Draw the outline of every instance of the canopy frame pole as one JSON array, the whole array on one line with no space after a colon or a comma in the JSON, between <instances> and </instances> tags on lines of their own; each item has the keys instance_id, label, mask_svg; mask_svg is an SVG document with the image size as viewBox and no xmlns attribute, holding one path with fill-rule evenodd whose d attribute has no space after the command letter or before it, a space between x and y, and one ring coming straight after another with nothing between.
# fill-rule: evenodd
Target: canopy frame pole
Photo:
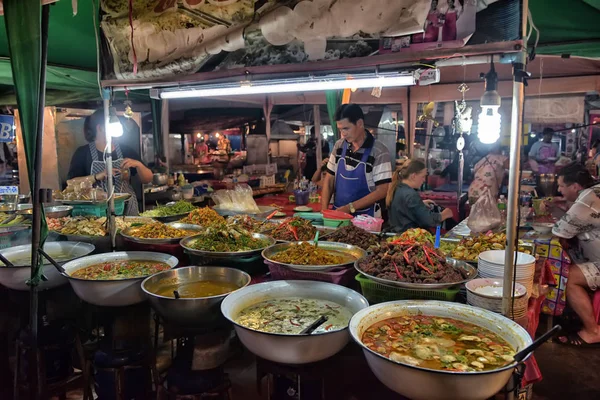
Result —
<instances>
[{"instance_id":1,"label":"canopy frame pole","mask_svg":"<svg viewBox=\"0 0 600 400\"><path fill-rule=\"evenodd\" d=\"M510 147L509 191L508 193L506 234L507 232L507 245L505 251L502 310L504 315L508 317L512 314L513 282L515 249L518 238L518 228L517 223L519 208L519 177L522 140L524 99L524 82L526 75L525 71L527 59L526 42L525 34L527 30L528 0L522 0L521 35L523 39L523 46L513 65L513 90Z\"/></svg>"},{"instance_id":2,"label":"canopy frame pole","mask_svg":"<svg viewBox=\"0 0 600 400\"><path fill-rule=\"evenodd\" d=\"M322 160L322 143L321 124L320 105L316 104L317 105L313 105L314 122L314 126L316 139L316 170L320 172ZM308 177L309 176L305 177L310 181L312 181L312 176Z\"/></svg>"},{"instance_id":3,"label":"canopy frame pole","mask_svg":"<svg viewBox=\"0 0 600 400\"><path fill-rule=\"evenodd\" d=\"M106 140L106 148L104 152L104 156L106 168L107 178L108 206L108 225L111 242L111 250L114 251L116 247L115 211L114 206L113 166L112 159L112 137L109 130L110 118L110 96L111 92L110 88L105 88L102 90L104 113L104 128Z\"/></svg>"}]
</instances>

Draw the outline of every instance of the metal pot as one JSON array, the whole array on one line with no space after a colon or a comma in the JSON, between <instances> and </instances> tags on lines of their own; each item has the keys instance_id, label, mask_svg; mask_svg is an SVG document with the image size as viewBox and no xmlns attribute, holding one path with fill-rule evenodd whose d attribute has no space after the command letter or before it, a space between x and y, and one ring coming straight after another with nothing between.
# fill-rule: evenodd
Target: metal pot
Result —
<instances>
[{"instance_id":1,"label":"metal pot","mask_svg":"<svg viewBox=\"0 0 600 400\"><path fill-rule=\"evenodd\" d=\"M367 328L380 321L402 315L422 315L456 319L472 323L487 329L503 338L517 351L521 350L532 343L530 335L520 326L513 321L490 311L461 304L438 301L425 301L409 300L383 303L369 307L358 312L352 317L349 327L352 338L362 347L369 366L378 379L394 391L413 400L477 400L488 399L497 393L505 386L514 370L515 363L495 370L476 372L458 372L429 369L393 361L375 352L364 346L361 339Z\"/></svg>"},{"instance_id":2,"label":"metal pot","mask_svg":"<svg viewBox=\"0 0 600 400\"><path fill-rule=\"evenodd\" d=\"M178 263L178 259L168 254L152 252L115 252L113 253L106 253L89 256L67 263L63 267L65 271L62 275L66 277L79 298L89 303L100 306L127 306L143 302L145 297L140 284L146 277L133 278L118 280L89 280L71 277L71 274L78 270L98 263L128 260L138 260L163 262L169 264L172 268L176 267Z\"/></svg>"},{"instance_id":3,"label":"metal pot","mask_svg":"<svg viewBox=\"0 0 600 400\"><path fill-rule=\"evenodd\" d=\"M259 357L275 362L287 364L305 364L322 360L334 355L344 348L349 340L348 329L310 335L291 335L261 332L236 324L237 317L242 310L255 304L270 299L298 297L332 301L345 307L353 314L367 307L369 302L359 293L345 287L329 283L312 281L286 281L282 280L262 283L249 286L234 292L227 296L221 305L221 310L224 316L233 323L237 334L243 345Z\"/></svg>"},{"instance_id":4,"label":"metal pot","mask_svg":"<svg viewBox=\"0 0 600 400\"><path fill-rule=\"evenodd\" d=\"M25 283L31 277L31 244L28 244L0 250L0 253L11 262L16 263L15 267L0 266L0 284L14 290L25 291L29 291L29 286ZM48 242L44 244L43 250L51 257L55 254L64 254L64 256L55 260L60 264L85 256L93 252L95 248L92 244L77 242ZM44 258L43 273L47 280L41 281L37 288L40 290L51 289L67 283L67 279L61 275L62 274Z\"/></svg>"},{"instance_id":5,"label":"metal pot","mask_svg":"<svg viewBox=\"0 0 600 400\"><path fill-rule=\"evenodd\" d=\"M245 287L250 283L251 277L246 273L237 269L211 266L202 267L196 266L190 266L161 272L145 279L141 286L152 307L159 316L171 322L188 327L202 325L213 320L221 314L220 305L223 300L229 293L208 297L176 299L172 297L167 297L156 294L162 287L208 280L235 284L240 288Z\"/></svg>"},{"instance_id":6,"label":"metal pot","mask_svg":"<svg viewBox=\"0 0 600 400\"><path fill-rule=\"evenodd\" d=\"M168 174L164 173L154 173L153 176L153 184L159 186L166 185L168 181Z\"/></svg>"}]
</instances>

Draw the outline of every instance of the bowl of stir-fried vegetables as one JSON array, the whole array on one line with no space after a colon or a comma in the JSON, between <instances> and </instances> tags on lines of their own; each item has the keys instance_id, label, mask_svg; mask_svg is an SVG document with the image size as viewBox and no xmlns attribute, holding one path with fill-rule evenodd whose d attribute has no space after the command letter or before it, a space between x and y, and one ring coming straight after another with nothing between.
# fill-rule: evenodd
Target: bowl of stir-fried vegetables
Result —
<instances>
[{"instance_id":1,"label":"bowl of stir-fried vegetables","mask_svg":"<svg viewBox=\"0 0 600 400\"><path fill-rule=\"evenodd\" d=\"M136 226L132 226L120 232L120 233L125 239L136 243L147 244L173 244L178 243L185 237L196 235L202 228L196 225L176 223L165 224L157 222Z\"/></svg>"},{"instance_id":2,"label":"bowl of stir-fried vegetables","mask_svg":"<svg viewBox=\"0 0 600 400\"><path fill-rule=\"evenodd\" d=\"M351 266L357 261L366 256L366 252L359 247L337 242L318 242L318 247L312 242L300 242L282 243L265 249L262 254L266 261L276 265L280 265L293 270L302 271L328 271L337 270Z\"/></svg>"},{"instance_id":3,"label":"bowl of stir-fried vegetables","mask_svg":"<svg viewBox=\"0 0 600 400\"><path fill-rule=\"evenodd\" d=\"M234 226L210 228L198 234L181 240L180 245L189 253L198 256L229 259L233 258L253 256L259 255L264 249L275 244L275 240L268 236L257 233L251 233Z\"/></svg>"},{"instance_id":4,"label":"bowl of stir-fried vegetables","mask_svg":"<svg viewBox=\"0 0 600 400\"><path fill-rule=\"evenodd\" d=\"M185 200L181 200L176 202L165 205L159 205L153 209L144 212L139 215L145 217L149 217L164 223L178 221L184 218L189 214L197 208Z\"/></svg>"}]
</instances>

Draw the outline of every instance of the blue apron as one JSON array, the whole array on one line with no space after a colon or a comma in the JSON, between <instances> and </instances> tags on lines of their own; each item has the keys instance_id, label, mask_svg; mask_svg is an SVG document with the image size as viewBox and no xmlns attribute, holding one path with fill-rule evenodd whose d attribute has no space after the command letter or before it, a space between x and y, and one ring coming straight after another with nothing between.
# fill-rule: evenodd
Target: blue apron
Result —
<instances>
[{"instance_id":1,"label":"blue apron","mask_svg":"<svg viewBox=\"0 0 600 400\"><path fill-rule=\"evenodd\" d=\"M347 169L345 159L348 147L348 143L344 140L342 153L337 167L335 179L335 187L334 208L336 209L345 206L362 198L371 193L368 183L366 169L366 163L373 147L365 149L359 164L352 170ZM366 209L356 210L356 215L365 214L372 216L375 214L375 205L372 205Z\"/></svg>"}]
</instances>

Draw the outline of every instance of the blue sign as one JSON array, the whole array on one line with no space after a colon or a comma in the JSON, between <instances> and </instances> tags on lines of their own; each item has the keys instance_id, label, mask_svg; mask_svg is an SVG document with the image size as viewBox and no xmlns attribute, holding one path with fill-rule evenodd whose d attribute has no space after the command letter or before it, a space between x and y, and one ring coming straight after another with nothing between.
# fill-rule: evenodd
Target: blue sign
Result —
<instances>
[{"instance_id":1,"label":"blue sign","mask_svg":"<svg viewBox=\"0 0 600 400\"><path fill-rule=\"evenodd\" d=\"M0 143L3 142L9 143L13 141L15 136L15 131L13 127L14 125L14 117L10 115L0 115Z\"/></svg>"},{"instance_id":2,"label":"blue sign","mask_svg":"<svg viewBox=\"0 0 600 400\"><path fill-rule=\"evenodd\" d=\"M16 186L0 186L0 195L17 195L19 194L18 187Z\"/></svg>"}]
</instances>

